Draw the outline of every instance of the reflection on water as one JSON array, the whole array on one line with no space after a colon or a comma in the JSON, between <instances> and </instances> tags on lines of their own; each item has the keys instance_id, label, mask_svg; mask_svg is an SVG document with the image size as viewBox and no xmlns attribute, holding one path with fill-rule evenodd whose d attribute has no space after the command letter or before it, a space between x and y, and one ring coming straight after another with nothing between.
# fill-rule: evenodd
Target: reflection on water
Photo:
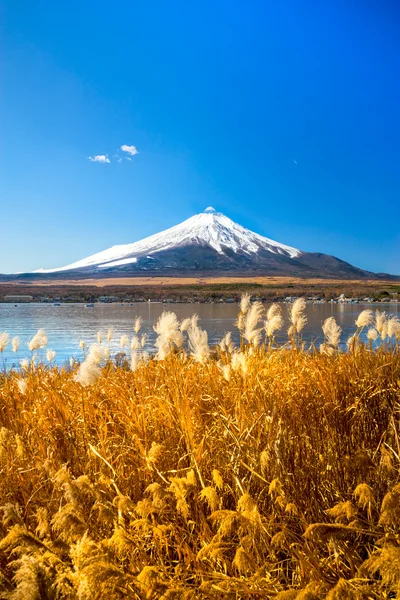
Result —
<instances>
[{"instance_id":1,"label":"reflection on water","mask_svg":"<svg viewBox=\"0 0 400 600\"><path fill-rule=\"evenodd\" d=\"M31 356L25 344L39 328L45 329L49 338L48 346L57 352L57 363L63 363L72 356L79 360L83 357L79 346L80 338L88 344L96 341L97 330L101 329L106 333L108 328L114 329L114 335L110 345L113 353L119 351L119 340L122 335L133 335L133 324L136 316L141 316L143 320L141 333L147 333L148 337L146 349L152 351L156 335L153 329L153 324L164 310L174 311L180 320L195 313L200 317L200 326L208 331L210 345L216 344L220 340L226 331L234 331L233 340L238 344L238 336L234 324L239 308L237 304L165 304L153 303L117 304L95 304L93 308L87 308L82 304L64 304L57 306L46 304L0 304L0 331L6 331L12 336L20 336L22 343L18 355L18 359ZM354 322L360 312L366 308L385 311L389 314L400 314L400 304L331 304L307 304L308 322L302 337L308 342L321 342L321 325L327 317L334 316L338 323L343 328L342 341L346 340L355 330ZM9 344L2 357L10 367L16 361L16 357ZM286 320L285 332L288 326L288 313L290 305L282 304L282 310ZM287 336L283 335L277 339L282 342L287 340Z\"/></svg>"}]
</instances>

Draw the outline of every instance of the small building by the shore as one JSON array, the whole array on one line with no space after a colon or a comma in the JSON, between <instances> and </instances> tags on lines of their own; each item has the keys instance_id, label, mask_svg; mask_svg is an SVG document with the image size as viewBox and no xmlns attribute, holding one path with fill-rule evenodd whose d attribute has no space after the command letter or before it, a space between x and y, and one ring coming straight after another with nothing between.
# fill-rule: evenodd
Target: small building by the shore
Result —
<instances>
[{"instance_id":1,"label":"small building by the shore","mask_svg":"<svg viewBox=\"0 0 400 600\"><path fill-rule=\"evenodd\" d=\"M4 301L6 302L15 303L19 303L32 302L33 300L33 296L29 295L21 295L12 294L4 296Z\"/></svg>"},{"instance_id":2,"label":"small building by the shore","mask_svg":"<svg viewBox=\"0 0 400 600\"><path fill-rule=\"evenodd\" d=\"M104 303L119 302L119 297L117 296L99 296L98 299L98 301Z\"/></svg>"}]
</instances>

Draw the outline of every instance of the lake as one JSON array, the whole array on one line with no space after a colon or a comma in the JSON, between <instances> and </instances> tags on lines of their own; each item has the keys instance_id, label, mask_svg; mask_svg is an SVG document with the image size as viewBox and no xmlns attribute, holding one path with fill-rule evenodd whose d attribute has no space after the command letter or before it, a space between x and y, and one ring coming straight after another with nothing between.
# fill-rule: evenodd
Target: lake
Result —
<instances>
[{"instance_id":1,"label":"lake","mask_svg":"<svg viewBox=\"0 0 400 600\"><path fill-rule=\"evenodd\" d=\"M21 338L22 343L17 357L11 350L11 343L1 355L8 368L22 358L31 356L25 344L40 328L45 329L49 339L48 347L57 352L56 360L60 365L72 356L79 360L83 357L82 351L79 347L79 342L82 338L87 345L97 340L97 331L102 329L105 339L108 328L114 329L114 335L110 344L112 354L120 350L120 336L125 335L132 336L134 319L140 315L143 320L141 332L149 335L145 350L152 351L156 335L152 326L164 310L175 312L180 320L197 312L200 318L199 325L208 331L210 345L216 344L220 340L226 331L232 331L234 341L238 342L237 331L233 325L238 313L238 304L166 304L151 302L152 303L116 304L95 303L94 308L86 308L84 304L63 304L56 306L49 304L0 304L0 330ZM320 342L322 336L321 325L327 317L334 316L338 323L343 328L342 337L343 343L355 330L354 322L360 312L366 308L374 310L378 309L387 313L400 315L400 304L393 303L387 304L307 304L308 323L303 332L303 338L308 342ZM289 325L288 318L289 304L281 304L285 321L285 332ZM287 341L287 335L277 336L278 341Z\"/></svg>"}]
</instances>

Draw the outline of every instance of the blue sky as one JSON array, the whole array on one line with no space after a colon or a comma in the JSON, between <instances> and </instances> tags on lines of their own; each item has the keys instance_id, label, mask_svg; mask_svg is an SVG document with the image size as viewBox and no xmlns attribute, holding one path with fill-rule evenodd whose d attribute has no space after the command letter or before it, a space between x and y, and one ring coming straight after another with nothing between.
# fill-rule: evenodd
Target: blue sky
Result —
<instances>
[{"instance_id":1,"label":"blue sky","mask_svg":"<svg viewBox=\"0 0 400 600\"><path fill-rule=\"evenodd\" d=\"M1 206L0 273L61 266L115 244L132 242L175 224L210 205L257 232L300 249L330 253L363 268L400 274L400 6L393 0L295 0L143 1L122 0L112 3L102 1L0 0L0 198ZM120 149L122 145L135 146L139 153L132 156ZM105 155L111 162L92 162L89 157Z\"/></svg>"}]
</instances>

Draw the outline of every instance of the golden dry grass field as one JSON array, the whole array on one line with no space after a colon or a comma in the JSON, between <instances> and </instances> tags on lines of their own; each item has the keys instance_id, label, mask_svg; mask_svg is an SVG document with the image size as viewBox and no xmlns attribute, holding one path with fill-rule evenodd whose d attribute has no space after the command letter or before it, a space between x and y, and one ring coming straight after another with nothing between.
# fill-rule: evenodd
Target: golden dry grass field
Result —
<instances>
[{"instance_id":1,"label":"golden dry grass field","mask_svg":"<svg viewBox=\"0 0 400 600\"><path fill-rule=\"evenodd\" d=\"M274 285L278 284L284 286L288 284L311 286L315 285L340 286L362 286L374 288L378 285L393 285L393 280L353 280L310 278L271 276L237 277L228 276L223 277L117 277L98 279L59 279L61 280L51 279L50 286L93 286L97 287L120 286L174 286L197 285L244 284ZM49 286L49 280L35 281L34 286ZM27 283L20 281L21 286ZM9 285L7 282L2 285Z\"/></svg>"},{"instance_id":2,"label":"golden dry grass field","mask_svg":"<svg viewBox=\"0 0 400 600\"><path fill-rule=\"evenodd\" d=\"M400 598L400 428L400 321L367 311L362 312L346 352L337 348L337 328L332 320L324 324L325 344L320 348L305 349L300 340L304 307L300 302L291 311L290 344L276 348L273 333L281 326L279 306L264 316L262 305L243 302L238 324L242 335L241 348L234 349L228 336L218 348L211 349L195 318L179 324L168 312L156 326L158 337L155 357L142 357L137 336L125 358L109 359L106 340L91 348L82 364L58 369L49 362L23 364L22 371L0 375L0 495L2 519L0 549L0 598L17 600L168 599L201 599L356 600ZM43 331L31 343L32 354L46 343ZM362 342L360 335L368 329L368 341ZM185 335L189 337L187 351L182 344Z\"/></svg>"}]
</instances>

